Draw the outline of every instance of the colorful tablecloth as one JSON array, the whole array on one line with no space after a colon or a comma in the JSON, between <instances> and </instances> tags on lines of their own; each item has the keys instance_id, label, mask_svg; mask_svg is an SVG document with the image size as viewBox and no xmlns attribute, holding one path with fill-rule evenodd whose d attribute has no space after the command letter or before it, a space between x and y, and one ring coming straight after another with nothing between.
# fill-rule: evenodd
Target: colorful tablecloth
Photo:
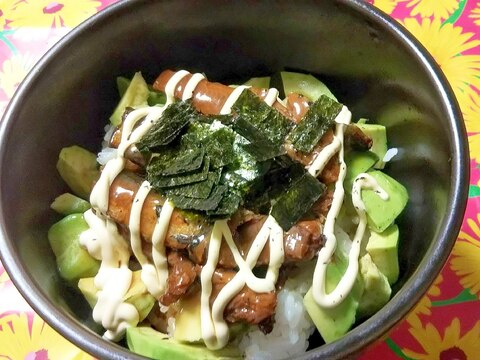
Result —
<instances>
[{"instance_id":1,"label":"colorful tablecloth","mask_svg":"<svg viewBox=\"0 0 480 360\"><path fill-rule=\"evenodd\" d=\"M480 359L480 119L480 0L369 0L376 6L392 16L401 23L421 41L432 54L445 73L453 88L462 108L470 141L471 171L469 201L461 232L449 260L431 288L416 307L399 326L389 333L385 340L376 345L363 354L362 359L428 359L451 360ZM0 116L18 85L33 65L57 40L82 21L117 0L0 0ZM91 357L75 347L55 332L30 308L15 289L4 269L0 263L0 359L22 360L91 359Z\"/></svg>"}]
</instances>

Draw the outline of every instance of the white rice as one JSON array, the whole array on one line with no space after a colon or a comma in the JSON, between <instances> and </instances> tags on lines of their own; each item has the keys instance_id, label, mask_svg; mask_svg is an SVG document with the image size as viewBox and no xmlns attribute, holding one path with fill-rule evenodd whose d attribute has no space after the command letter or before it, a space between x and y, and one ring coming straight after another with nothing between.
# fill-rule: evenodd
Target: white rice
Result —
<instances>
[{"instance_id":1,"label":"white rice","mask_svg":"<svg viewBox=\"0 0 480 360\"><path fill-rule=\"evenodd\" d=\"M110 124L107 124L104 129L105 130L105 134L102 143L102 150L98 153L97 157L97 161L100 165L104 165L110 160L116 157L117 155L117 149L109 147L108 146L111 139L115 130L116 130L116 127Z\"/></svg>"},{"instance_id":2,"label":"white rice","mask_svg":"<svg viewBox=\"0 0 480 360\"><path fill-rule=\"evenodd\" d=\"M245 353L246 359L257 360L263 359L268 360L287 359L304 353L307 349L309 344L308 339L313 332L315 328L303 304L303 297L310 287L312 270L310 264L306 265L296 277L290 279L286 282L285 286L278 294L274 326L272 332L266 335L261 332L258 328L254 328L243 336L239 344L239 349Z\"/></svg>"},{"instance_id":3,"label":"white rice","mask_svg":"<svg viewBox=\"0 0 480 360\"><path fill-rule=\"evenodd\" d=\"M97 162L101 165L106 165L107 162L117 156L117 148L105 147L98 153L97 158Z\"/></svg>"}]
</instances>

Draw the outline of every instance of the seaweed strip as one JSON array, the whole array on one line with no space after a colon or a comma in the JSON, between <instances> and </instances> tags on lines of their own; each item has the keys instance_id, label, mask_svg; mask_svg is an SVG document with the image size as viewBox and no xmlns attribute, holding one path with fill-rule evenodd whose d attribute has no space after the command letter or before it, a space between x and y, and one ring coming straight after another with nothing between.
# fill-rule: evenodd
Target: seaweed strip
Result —
<instances>
[{"instance_id":1,"label":"seaweed strip","mask_svg":"<svg viewBox=\"0 0 480 360\"><path fill-rule=\"evenodd\" d=\"M175 205L177 207L181 209L194 210L204 211L213 210L217 208L221 201L225 192L229 189L224 185L220 185L215 187L209 197L205 199L198 199L182 196L173 195L169 198Z\"/></svg>"},{"instance_id":2,"label":"seaweed strip","mask_svg":"<svg viewBox=\"0 0 480 360\"><path fill-rule=\"evenodd\" d=\"M274 148L279 148L283 146L286 137L293 126L292 122L281 114L275 109L269 106L254 94L250 91L243 91L239 98L232 107L235 114L233 129L253 143L258 143L260 139L262 144L269 143Z\"/></svg>"},{"instance_id":3,"label":"seaweed strip","mask_svg":"<svg viewBox=\"0 0 480 360\"><path fill-rule=\"evenodd\" d=\"M272 207L271 214L282 228L287 231L296 223L300 220L303 215L311 208L314 203L318 200L325 190L325 185L320 182L307 172L292 184L288 190L278 197Z\"/></svg>"},{"instance_id":4,"label":"seaweed strip","mask_svg":"<svg viewBox=\"0 0 480 360\"><path fill-rule=\"evenodd\" d=\"M214 186L219 183L220 175L220 170L215 172L208 172L206 180L181 186L170 188L165 191L167 196L174 196L172 195L194 198L204 199L208 198Z\"/></svg>"},{"instance_id":5,"label":"seaweed strip","mask_svg":"<svg viewBox=\"0 0 480 360\"><path fill-rule=\"evenodd\" d=\"M164 176L175 175L194 171L198 169L202 166L205 153L204 148L193 147L182 150L175 148L163 152L152 158L150 163L147 168L147 172L152 176Z\"/></svg>"},{"instance_id":6,"label":"seaweed strip","mask_svg":"<svg viewBox=\"0 0 480 360\"><path fill-rule=\"evenodd\" d=\"M288 139L293 145L296 150L308 153L312 151L326 131L334 125L336 116L340 113L343 105L324 95L321 95L319 99L312 104L307 112L300 122L290 133Z\"/></svg>"},{"instance_id":7,"label":"seaweed strip","mask_svg":"<svg viewBox=\"0 0 480 360\"><path fill-rule=\"evenodd\" d=\"M190 101L182 101L171 104L167 107L159 120L155 122L150 130L136 145L139 150L143 152L162 146L170 144L181 132L188 124L198 118L198 112L193 107Z\"/></svg>"},{"instance_id":8,"label":"seaweed strip","mask_svg":"<svg viewBox=\"0 0 480 360\"><path fill-rule=\"evenodd\" d=\"M151 184L153 188L158 189L167 188L194 183L206 180L208 176L208 172L210 164L210 160L208 156L205 156L201 170L182 174L174 176L168 176L162 177L154 176L147 172L147 179Z\"/></svg>"}]
</instances>

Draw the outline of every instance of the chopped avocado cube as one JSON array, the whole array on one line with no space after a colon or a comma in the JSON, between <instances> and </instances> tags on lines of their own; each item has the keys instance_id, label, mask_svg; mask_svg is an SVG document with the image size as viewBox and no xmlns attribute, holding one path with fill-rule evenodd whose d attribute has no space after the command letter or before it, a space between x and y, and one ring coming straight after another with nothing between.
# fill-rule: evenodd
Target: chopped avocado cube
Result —
<instances>
[{"instance_id":1,"label":"chopped avocado cube","mask_svg":"<svg viewBox=\"0 0 480 360\"><path fill-rule=\"evenodd\" d=\"M118 125L121 123L121 119L126 107L134 107L143 106L147 105L147 100L149 96L149 91L148 86L140 72L137 72L133 77L123 95L121 99L110 118L110 122L114 125Z\"/></svg>"},{"instance_id":2,"label":"chopped avocado cube","mask_svg":"<svg viewBox=\"0 0 480 360\"><path fill-rule=\"evenodd\" d=\"M374 167L381 170L384 166L383 159L387 151L387 138L386 129L384 125L375 124L357 123L357 126L367 135L374 140L370 151L377 155L378 159Z\"/></svg>"},{"instance_id":3,"label":"chopped avocado cube","mask_svg":"<svg viewBox=\"0 0 480 360\"><path fill-rule=\"evenodd\" d=\"M249 86L257 88L269 88L270 84L270 77L253 77L243 84L246 86Z\"/></svg>"},{"instance_id":4,"label":"chopped avocado cube","mask_svg":"<svg viewBox=\"0 0 480 360\"><path fill-rule=\"evenodd\" d=\"M388 195L388 199L384 200L372 190L362 190L362 198L366 208L368 224L370 230L380 233L382 232L393 223L395 219L404 209L408 201L408 194L406 188L394 179L378 170L367 173L376 180L378 184Z\"/></svg>"},{"instance_id":5,"label":"chopped avocado cube","mask_svg":"<svg viewBox=\"0 0 480 360\"><path fill-rule=\"evenodd\" d=\"M351 194L354 180L356 176L367 171L377 162L378 158L376 154L370 151L361 152L357 151L352 151L347 153L345 157L345 162L347 166L347 171L344 182L344 188L347 193Z\"/></svg>"},{"instance_id":6,"label":"chopped avocado cube","mask_svg":"<svg viewBox=\"0 0 480 360\"><path fill-rule=\"evenodd\" d=\"M229 345L222 349L214 351L207 349L204 345L196 344L187 344L176 341L168 337L168 335L161 333L149 327L129 327L126 332L127 344L130 350L140 355L159 360L170 359L197 360L217 360L240 359L244 358L236 346Z\"/></svg>"},{"instance_id":7,"label":"chopped avocado cube","mask_svg":"<svg viewBox=\"0 0 480 360\"><path fill-rule=\"evenodd\" d=\"M90 208L90 203L70 193L64 193L59 196L52 202L51 207L54 211L63 215L68 215L76 213L82 213L86 211Z\"/></svg>"},{"instance_id":8,"label":"chopped avocado cube","mask_svg":"<svg viewBox=\"0 0 480 360\"><path fill-rule=\"evenodd\" d=\"M340 338L346 334L354 324L358 305L358 299L351 293L337 306L333 308L323 308L317 304L312 294L311 287L304 298L304 304L307 311L320 334L326 343L332 342ZM333 290L340 280L343 273L335 263L330 263L327 269L326 280L326 289L328 293Z\"/></svg>"},{"instance_id":9,"label":"chopped avocado cube","mask_svg":"<svg viewBox=\"0 0 480 360\"><path fill-rule=\"evenodd\" d=\"M373 261L378 268L387 278L390 284L394 284L398 280L399 272L398 252L399 230L397 225L393 224L381 233L379 233L372 231L365 249L370 255Z\"/></svg>"},{"instance_id":10,"label":"chopped avocado cube","mask_svg":"<svg viewBox=\"0 0 480 360\"><path fill-rule=\"evenodd\" d=\"M95 275L99 270L100 262L90 256L86 249L83 248L79 242L80 236L83 232L89 229L88 225L85 221L82 214L73 214L67 216L58 222L52 225L48 232L48 238L52 249L56 257L57 264L61 276L68 281L75 281L83 277L87 277Z\"/></svg>"},{"instance_id":11,"label":"chopped avocado cube","mask_svg":"<svg viewBox=\"0 0 480 360\"><path fill-rule=\"evenodd\" d=\"M175 317L175 332L174 330L173 338L178 341L189 342L202 342L201 323L201 318L200 293L198 293L190 297L181 299L179 305L180 310Z\"/></svg>"},{"instance_id":12,"label":"chopped avocado cube","mask_svg":"<svg viewBox=\"0 0 480 360\"><path fill-rule=\"evenodd\" d=\"M141 279L141 271L133 271L132 281L129 289L124 297L124 301L133 305L137 310L139 314L139 321L141 321L147 317L151 310L155 302L155 298L150 294L149 294L145 285ZM78 287L91 307L93 308L97 302L97 294L98 290L95 286L94 277L89 277L87 278L81 278L78 282Z\"/></svg>"},{"instance_id":13,"label":"chopped avocado cube","mask_svg":"<svg viewBox=\"0 0 480 360\"><path fill-rule=\"evenodd\" d=\"M312 101L316 101L321 95L325 95L334 100L337 100L333 94L324 83L319 80L313 76L309 74L305 74L293 72L282 72L280 73L283 85L285 95L287 96L288 94L293 93L299 94L308 97Z\"/></svg>"},{"instance_id":14,"label":"chopped avocado cube","mask_svg":"<svg viewBox=\"0 0 480 360\"><path fill-rule=\"evenodd\" d=\"M371 256L367 253L359 259L360 274L363 280L364 286L364 291L360 299L358 310L358 314L359 318L367 317L373 315L389 301L391 294L391 288L385 275L380 272L380 271L372 260Z\"/></svg>"},{"instance_id":15,"label":"chopped avocado cube","mask_svg":"<svg viewBox=\"0 0 480 360\"><path fill-rule=\"evenodd\" d=\"M98 168L97 168L96 155L81 147L75 145L70 147L66 147L61 150L56 166L59 173L62 178L74 193L78 196L87 200L93 187L100 174Z\"/></svg>"}]
</instances>

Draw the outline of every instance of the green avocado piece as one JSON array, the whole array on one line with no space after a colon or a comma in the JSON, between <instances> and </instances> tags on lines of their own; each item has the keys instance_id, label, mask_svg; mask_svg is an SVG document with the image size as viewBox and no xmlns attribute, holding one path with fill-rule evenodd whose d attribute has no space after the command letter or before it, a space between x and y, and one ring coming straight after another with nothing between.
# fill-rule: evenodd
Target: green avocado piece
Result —
<instances>
[{"instance_id":1,"label":"green avocado piece","mask_svg":"<svg viewBox=\"0 0 480 360\"><path fill-rule=\"evenodd\" d=\"M299 94L307 97L312 101L316 101L321 95L325 95L332 99L336 101L337 100L333 94L324 83L319 80L313 76L309 74L298 73L294 72L281 72L280 74L282 81L285 95L287 96L288 94L293 93Z\"/></svg>"},{"instance_id":2,"label":"green avocado piece","mask_svg":"<svg viewBox=\"0 0 480 360\"><path fill-rule=\"evenodd\" d=\"M51 208L58 213L64 215L68 215L76 213L82 213L86 211L90 208L90 203L70 193L65 193L58 196L51 204Z\"/></svg>"},{"instance_id":3,"label":"green avocado piece","mask_svg":"<svg viewBox=\"0 0 480 360\"><path fill-rule=\"evenodd\" d=\"M363 280L364 286L364 290L359 302L358 311L358 317L362 318L370 316L377 312L381 308L389 301L391 294L391 288L386 277L378 268L372 260L371 256L367 253L359 259L360 274Z\"/></svg>"},{"instance_id":4,"label":"green avocado piece","mask_svg":"<svg viewBox=\"0 0 480 360\"><path fill-rule=\"evenodd\" d=\"M110 117L110 121L112 125L118 125L121 123L121 119L126 107L131 107L146 106L149 95L149 91L148 86L140 72L137 72L133 77L113 113ZM124 87L124 84L120 85Z\"/></svg>"},{"instance_id":5,"label":"green avocado piece","mask_svg":"<svg viewBox=\"0 0 480 360\"><path fill-rule=\"evenodd\" d=\"M180 310L175 317L175 330L173 336L174 339L178 341L189 342L202 342L201 323L201 310L199 292L196 295L181 299L179 305Z\"/></svg>"},{"instance_id":6,"label":"green avocado piece","mask_svg":"<svg viewBox=\"0 0 480 360\"><path fill-rule=\"evenodd\" d=\"M76 195L87 200L93 187L100 174L100 173L97 167L96 155L81 147L75 145L73 146L63 148L60 152L56 167L60 175L73 192Z\"/></svg>"},{"instance_id":7,"label":"green avocado piece","mask_svg":"<svg viewBox=\"0 0 480 360\"><path fill-rule=\"evenodd\" d=\"M365 205L367 216L369 229L375 232L380 233L387 229L394 221L397 216L403 211L408 201L408 193L405 187L394 179L382 172L377 170L367 173L376 180L378 184L388 195L388 199L386 200L381 199L373 190L362 190L362 199Z\"/></svg>"},{"instance_id":8,"label":"green avocado piece","mask_svg":"<svg viewBox=\"0 0 480 360\"><path fill-rule=\"evenodd\" d=\"M141 270L133 272L131 285L124 297L124 301L133 305L137 310L139 314L139 321L141 321L147 317L155 303L155 298L148 292L146 287L141 279ZM94 277L90 277L86 278L81 278L78 282L78 287L91 307L93 308L97 302L97 294L98 290L95 285L94 281Z\"/></svg>"},{"instance_id":9,"label":"green avocado piece","mask_svg":"<svg viewBox=\"0 0 480 360\"><path fill-rule=\"evenodd\" d=\"M347 193L350 194L352 193L353 182L356 176L367 171L377 162L378 158L376 154L370 151L361 152L359 151L351 151L345 155L345 162L347 166L347 171L344 182L344 188Z\"/></svg>"},{"instance_id":10,"label":"green avocado piece","mask_svg":"<svg viewBox=\"0 0 480 360\"><path fill-rule=\"evenodd\" d=\"M81 234L89 228L83 217L83 214L71 214L51 226L48 232L48 238L52 249L55 255L58 268L61 276L68 281L76 282L79 278L92 276L97 273L100 265L99 261L90 256L86 249L82 247L79 241Z\"/></svg>"},{"instance_id":11,"label":"green avocado piece","mask_svg":"<svg viewBox=\"0 0 480 360\"><path fill-rule=\"evenodd\" d=\"M228 345L223 349L214 351L207 349L204 345L196 344L187 344L171 339L167 335L157 331L149 327L129 327L126 332L127 344L130 350L140 355L160 360L171 359L194 360L215 360L242 359L243 357L240 351L234 345Z\"/></svg>"},{"instance_id":12,"label":"green avocado piece","mask_svg":"<svg viewBox=\"0 0 480 360\"><path fill-rule=\"evenodd\" d=\"M387 140L386 127L382 125L376 124L357 123L356 125L367 135L374 140L370 151L377 155L378 159L374 167L381 170L384 166L383 160L385 155L387 151Z\"/></svg>"},{"instance_id":13,"label":"green avocado piece","mask_svg":"<svg viewBox=\"0 0 480 360\"><path fill-rule=\"evenodd\" d=\"M364 290L364 285L360 276L357 276L354 286L350 292L339 305L333 308L323 308L317 304L312 294L311 287L304 298L304 304L307 311L323 339L327 343L337 340L346 334L355 322L358 305ZM335 229L335 235L337 239L337 246L332 260L327 267L325 287L327 293L332 292L345 272L348 264L348 257L351 241L348 235L337 226Z\"/></svg>"},{"instance_id":14,"label":"green avocado piece","mask_svg":"<svg viewBox=\"0 0 480 360\"><path fill-rule=\"evenodd\" d=\"M257 88L269 88L270 86L270 77L253 77L244 83L245 86L249 86Z\"/></svg>"},{"instance_id":15,"label":"green avocado piece","mask_svg":"<svg viewBox=\"0 0 480 360\"><path fill-rule=\"evenodd\" d=\"M381 233L377 233L373 231L371 233L366 246L366 250L370 255L373 261L378 268L387 278L389 283L393 284L398 280L399 274L398 249L399 235L398 225L394 224Z\"/></svg>"}]
</instances>

